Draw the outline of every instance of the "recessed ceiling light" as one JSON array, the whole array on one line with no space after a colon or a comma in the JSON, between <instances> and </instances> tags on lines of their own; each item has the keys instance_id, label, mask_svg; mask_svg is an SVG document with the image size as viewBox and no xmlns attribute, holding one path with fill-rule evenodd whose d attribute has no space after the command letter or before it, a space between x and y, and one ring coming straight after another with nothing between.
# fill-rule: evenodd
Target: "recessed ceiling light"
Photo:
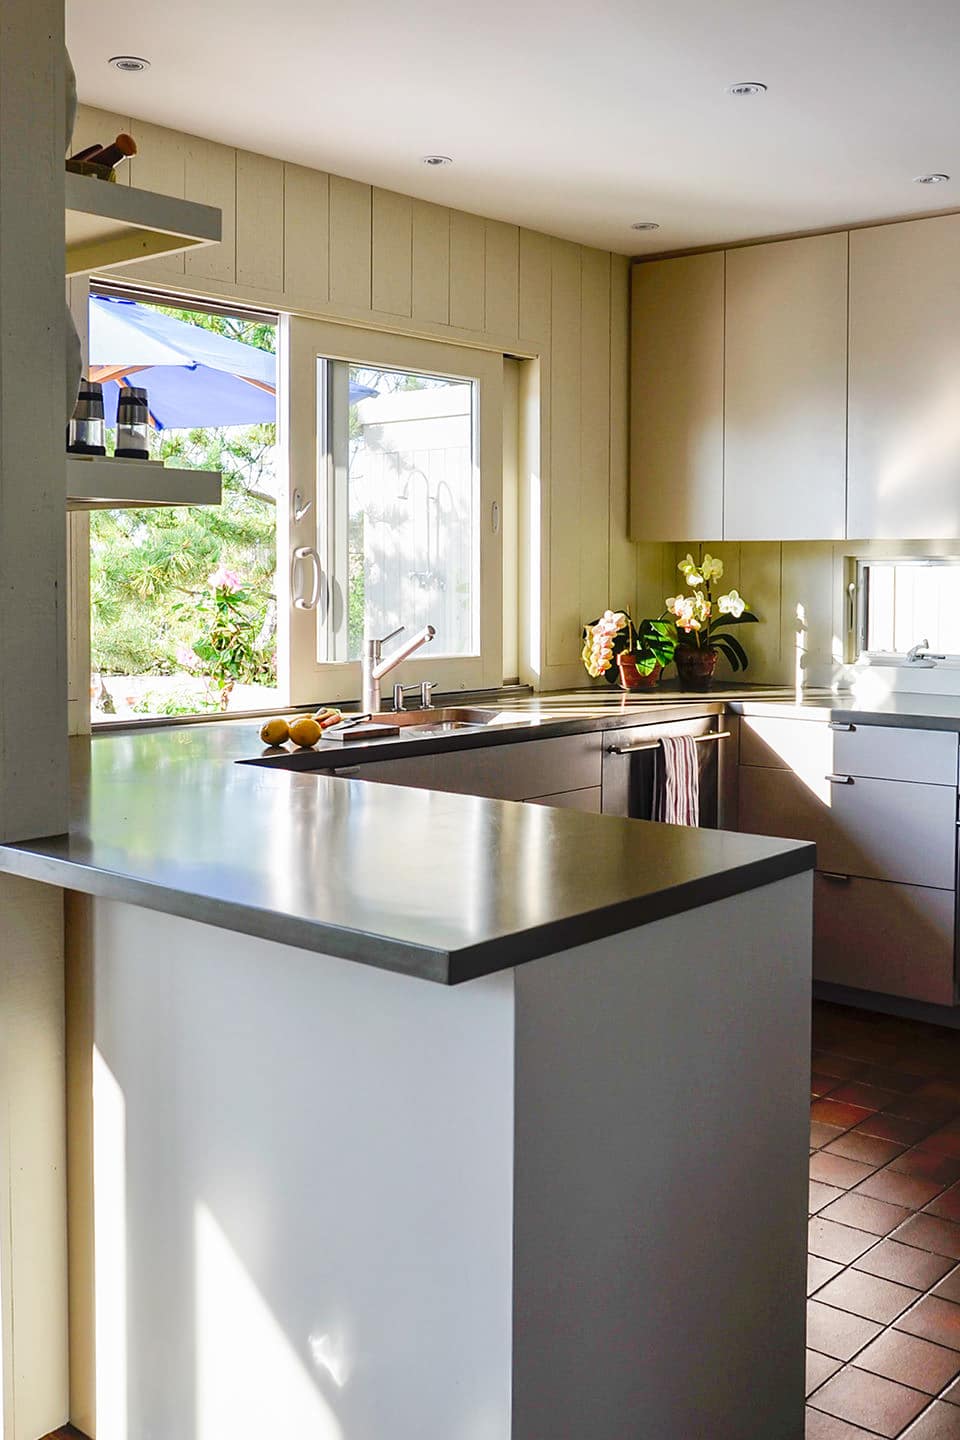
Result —
<instances>
[{"instance_id":1,"label":"recessed ceiling light","mask_svg":"<svg viewBox=\"0 0 960 1440\"><path fill-rule=\"evenodd\" d=\"M430 167L437 167L448 166L453 163L452 158L444 155L435 154L433 155L422 156L421 163Z\"/></svg>"},{"instance_id":2,"label":"recessed ceiling light","mask_svg":"<svg viewBox=\"0 0 960 1440\"><path fill-rule=\"evenodd\" d=\"M914 177L914 183L926 185L934 185L947 182L952 178L948 174L940 172L925 174Z\"/></svg>"},{"instance_id":3,"label":"recessed ceiling light","mask_svg":"<svg viewBox=\"0 0 960 1440\"><path fill-rule=\"evenodd\" d=\"M758 95L766 92L768 88L766 84L761 82L737 82L727 87L727 93L733 96L742 97Z\"/></svg>"},{"instance_id":4,"label":"recessed ceiling light","mask_svg":"<svg viewBox=\"0 0 960 1440\"><path fill-rule=\"evenodd\" d=\"M110 58L108 63L115 68L123 72L132 73L142 72L150 68L150 61L144 58L130 55L119 55Z\"/></svg>"},{"instance_id":5,"label":"recessed ceiling light","mask_svg":"<svg viewBox=\"0 0 960 1440\"><path fill-rule=\"evenodd\" d=\"M657 231L660 227L659 222L648 221L641 221L632 223L630 228L636 231Z\"/></svg>"}]
</instances>

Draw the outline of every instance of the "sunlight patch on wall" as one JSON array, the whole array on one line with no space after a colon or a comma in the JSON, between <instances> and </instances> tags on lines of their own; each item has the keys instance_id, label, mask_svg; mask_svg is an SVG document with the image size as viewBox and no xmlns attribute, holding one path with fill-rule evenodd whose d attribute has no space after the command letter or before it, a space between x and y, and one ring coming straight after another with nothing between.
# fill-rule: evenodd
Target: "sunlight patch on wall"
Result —
<instances>
[{"instance_id":1,"label":"sunlight patch on wall","mask_svg":"<svg viewBox=\"0 0 960 1440\"><path fill-rule=\"evenodd\" d=\"M195 1214L196 1402L196 1440L262 1440L266 1436L303 1436L315 1440L344 1440L341 1426L298 1353L256 1288L246 1269L207 1207L198 1203ZM323 1351L346 1374L346 1358L332 1347ZM322 1367L332 1375L329 1364Z\"/></svg>"},{"instance_id":2,"label":"sunlight patch on wall","mask_svg":"<svg viewBox=\"0 0 960 1440\"><path fill-rule=\"evenodd\" d=\"M98 1440L127 1440L127 1268L126 1185L126 1108L123 1090L96 1046L93 1053L92 1082L94 1116L93 1158L95 1181L94 1202L96 1373L96 1407Z\"/></svg>"}]
</instances>

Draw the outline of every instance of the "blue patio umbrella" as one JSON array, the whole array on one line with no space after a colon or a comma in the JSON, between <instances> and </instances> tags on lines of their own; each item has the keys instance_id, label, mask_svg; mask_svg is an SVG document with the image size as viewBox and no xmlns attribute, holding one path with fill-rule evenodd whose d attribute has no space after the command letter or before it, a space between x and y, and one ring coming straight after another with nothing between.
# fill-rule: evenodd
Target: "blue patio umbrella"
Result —
<instances>
[{"instance_id":1,"label":"blue patio umbrella","mask_svg":"<svg viewBox=\"0 0 960 1440\"><path fill-rule=\"evenodd\" d=\"M126 383L147 388L150 414L159 430L272 422L276 417L276 355L167 315L131 300L91 295L89 314L89 378L103 382L106 425L115 425L119 386ZM350 402L376 394L377 390L350 382Z\"/></svg>"}]
</instances>

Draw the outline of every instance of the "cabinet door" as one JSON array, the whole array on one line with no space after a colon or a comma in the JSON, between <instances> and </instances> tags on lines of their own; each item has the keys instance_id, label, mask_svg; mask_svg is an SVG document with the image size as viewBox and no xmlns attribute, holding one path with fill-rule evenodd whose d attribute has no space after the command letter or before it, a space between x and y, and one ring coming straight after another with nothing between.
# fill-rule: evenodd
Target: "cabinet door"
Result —
<instances>
[{"instance_id":1,"label":"cabinet door","mask_svg":"<svg viewBox=\"0 0 960 1440\"><path fill-rule=\"evenodd\" d=\"M818 875L815 879L814 906L814 979L944 1005L954 1004L954 965L955 909L953 892L861 879L840 882Z\"/></svg>"},{"instance_id":2,"label":"cabinet door","mask_svg":"<svg viewBox=\"0 0 960 1440\"><path fill-rule=\"evenodd\" d=\"M724 254L714 253L635 265L632 274L631 535L637 541L665 541L721 538L723 519L723 366Z\"/></svg>"},{"instance_id":3,"label":"cabinet door","mask_svg":"<svg viewBox=\"0 0 960 1440\"><path fill-rule=\"evenodd\" d=\"M724 443L724 540L823 540L843 538L845 515L847 339L847 234L839 233L730 250L726 257Z\"/></svg>"},{"instance_id":4,"label":"cabinet door","mask_svg":"<svg viewBox=\"0 0 960 1440\"><path fill-rule=\"evenodd\" d=\"M852 231L850 235L850 295L848 537L856 539L956 538L960 529L960 214Z\"/></svg>"},{"instance_id":5,"label":"cabinet door","mask_svg":"<svg viewBox=\"0 0 960 1440\"><path fill-rule=\"evenodd\" d=\"M590 788L547 795L531 799L529 803L557 808L567 808L586 813L601 813L601 787Z\"/></svg>"},{"instance_id":6,"label":"cabinet door","mask_svg":"<svg viewBox=\"0 0 960 1440\"><path fill-rule=\"evenodd\" d=\"M602 731L590 734L493 745L382 761L359 762L337 767L337 773L381 783L507 800L525 800L543 796L556 796L572 790L596 790L600 789L603 740Z\"/></svg>"}]
</instances>

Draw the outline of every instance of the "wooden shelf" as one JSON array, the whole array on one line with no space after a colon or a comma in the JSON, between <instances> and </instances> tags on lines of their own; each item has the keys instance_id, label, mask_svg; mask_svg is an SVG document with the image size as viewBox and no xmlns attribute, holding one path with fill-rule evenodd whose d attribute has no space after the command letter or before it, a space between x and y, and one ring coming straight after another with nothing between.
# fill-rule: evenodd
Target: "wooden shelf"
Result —
<instances>
[{"instance_id":1,"label":"wooden shelf","mask_svg":"<svg viewBox=\"0 0 960 1440\"><path fill-rule=\"evenodd\" d=\"M208 244L220 243L222 226L220 209L67 171L65 176L66 268L67 276L106 270Z\"/></svg>"},{"instance_id":2,"label":"wooden shelf","mask_svg":"<svg viewBox=\"0 0 960 1440\"><path fill-rule=\"evenodd\" d=\"M180 505L219 505L221 501L221 472L171 468L157 462L67 454L67 510L146 508Z\"/></svg>"}]
</instances>

